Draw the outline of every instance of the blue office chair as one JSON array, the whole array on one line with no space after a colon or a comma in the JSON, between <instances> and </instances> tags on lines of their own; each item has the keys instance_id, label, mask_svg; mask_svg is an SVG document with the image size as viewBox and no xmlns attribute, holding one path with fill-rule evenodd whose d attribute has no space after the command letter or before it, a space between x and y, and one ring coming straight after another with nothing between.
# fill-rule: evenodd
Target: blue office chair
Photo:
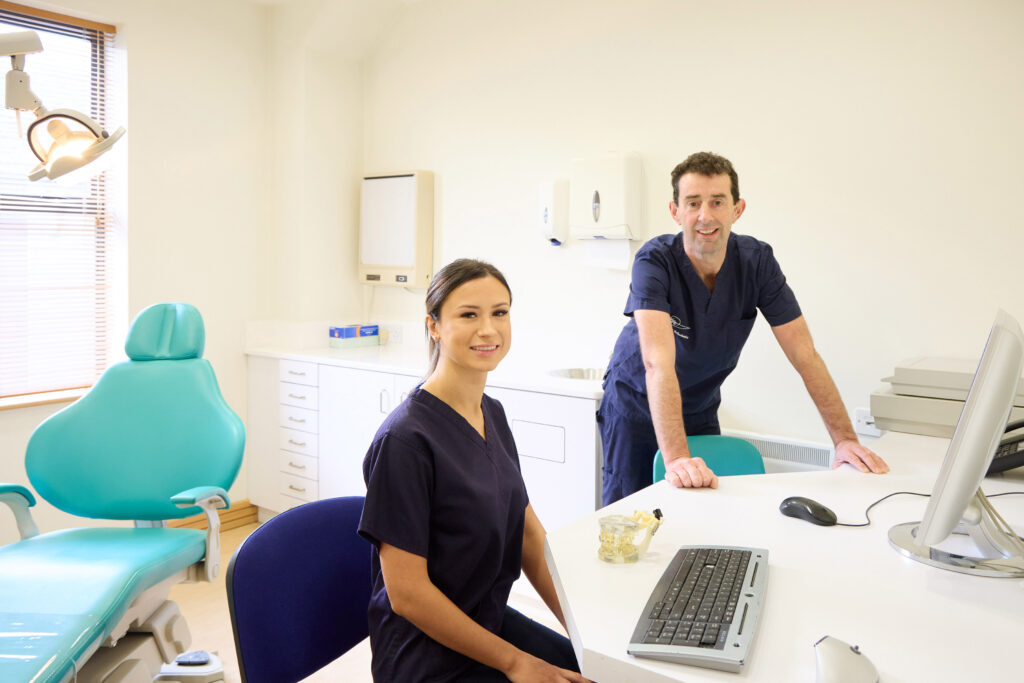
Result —
<instances>
[{"instance_id":1,"label":"blue office chair","mask_svg":"<svg viewBox=\"0 0 1024 683\"><path fill-rule=\"evenodd\" d=\"M719 476L726 476L756 474L764 474L765 470L761 454L754 445L740 438L717 435L700 435L686 437L692 456L701 457L712 471ZM653 467L653 481L657 482L664 478L666 469L659 449L654 456Z\"/></svg>"},{"instance_id":2,"label":"blue office chair","mask_svg":"<svg viewBox=\"0 0 1024 683\"><path fill-rule=\"evenodd\" d=\"M135 521L135 528L76 528L39 535L29 510L36 500L26 487L0 483L0 500L12 507L22 539L0 549L0 680L46 682L77 679L133 681L152 678L188 646L191 637L175 603L165 600L172 585L181 580L213 580L219 563L217 509L229 506L227 492L241 465L244 443L243 423L224 401L209 362L201 358L205 338L202 319L195 307L182 303L153 305L140 313L132 323L124 349L130 360L111 366L81 399L42 422L29 440L25 463L29 479L38 494L63 511L88 518ZM210 529L166 528L164 521L201 513L206 513Z\"/></svg>"},{"instance_id":3,"label":"blue office chair","mask_svg":"<svg viewBox=\"0 0 1024 683\"><path fill-rule=\"evenodd\" d=\"M226 579L229 608L242 680L246 683L287 683L303 679L332 662L368 636L367 612L371 588L370 564L371 545L357 533L364 497L343 497L307 503L277 515L253 532L237 549L229 564Z\"/></svg>"}]
</instances>

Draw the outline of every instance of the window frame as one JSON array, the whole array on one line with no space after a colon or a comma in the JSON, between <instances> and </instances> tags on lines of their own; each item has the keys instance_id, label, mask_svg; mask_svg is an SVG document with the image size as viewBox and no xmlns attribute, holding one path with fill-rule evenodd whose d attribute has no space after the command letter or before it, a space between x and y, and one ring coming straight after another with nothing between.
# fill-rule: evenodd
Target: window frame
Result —
<instances>
[{"instance_id":1,"label":"window frame","mask_svg":"<svg viewBox=\"0 0 1024 683\"><path fill-rule=\"evenodd\" d=\"M80 197L56 198L48 193L7 195L8 201L3 211L24 211L27 215L45 213L69 213L81 215L85 224L92 215L95 228L93 248L96 290L90 301L95 308L94 319L102 322L104 334L97 340L92 362L85 361L80 367L86 372L95 363L96 372L87 384L76 386L75 377L68 377L68 386L27 391L23 393L0 394L0 410L72 401L88 391L105 369L118 360L115 338L125 324L119 304L125 297L123 292L117 291L121 286L118 272L125 267L120 255L123 227L118 217L121 213L106 172L90 179L88 193ZM110 94L109 51L116 35L116 26L0 0L0 22L43 33L55 33L88 41L90 58L90 93L88 115L102 124L106 123L106 113L111 107ZM26 63L26 72L31 75L30 56ZM14 111L2 110L0 115L14 115ZM46 103L58 106L62 103Z\"/></svg>"}]
</instances>

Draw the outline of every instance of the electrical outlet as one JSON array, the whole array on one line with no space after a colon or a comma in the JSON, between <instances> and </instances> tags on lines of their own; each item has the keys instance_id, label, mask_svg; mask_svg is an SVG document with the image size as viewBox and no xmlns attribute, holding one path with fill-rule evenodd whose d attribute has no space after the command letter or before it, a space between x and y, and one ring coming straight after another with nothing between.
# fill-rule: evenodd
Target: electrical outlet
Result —
<instances>
[{"instance_id":1,"label":"electrical outlet","mask_svg":"<svg viewBox=\"0 0 1024 683\"><path fill-rule=\"evenodd\" d=\"M855 419L854 428L855 432L863 436L875 437L879 437L883 434L875 425L875 420L868 408L857 408L855 411Z\"/></svg>"}]
</instances>

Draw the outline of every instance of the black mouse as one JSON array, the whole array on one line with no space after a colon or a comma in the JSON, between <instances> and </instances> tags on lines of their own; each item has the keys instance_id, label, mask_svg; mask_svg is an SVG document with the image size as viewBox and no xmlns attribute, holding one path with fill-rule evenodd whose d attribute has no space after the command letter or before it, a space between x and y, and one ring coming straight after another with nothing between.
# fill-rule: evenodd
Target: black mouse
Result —
<instances>
[{"instance_id":1,"label":"black mouse","mask_svg":"<svg viewBox=\"0 0 1024 683\"><path fill-rule=\"evenodd\" d=\"M833 511L816 501L800 496L794 496L784 499L779 507L780 512L787 516L799 518L817 525L830 526L837 524L837 517Z\"/></svg>"}]
</instances>

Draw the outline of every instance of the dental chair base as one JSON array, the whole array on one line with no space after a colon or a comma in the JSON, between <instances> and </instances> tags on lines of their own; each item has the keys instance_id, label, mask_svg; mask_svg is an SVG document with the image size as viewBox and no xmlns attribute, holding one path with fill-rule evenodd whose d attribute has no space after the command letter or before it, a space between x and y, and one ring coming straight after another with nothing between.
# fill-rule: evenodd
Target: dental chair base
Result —
<instances>
[{"instance_id":1,"label":"dental chair base","mask_svg":"<svg viewBox=\"0 0 1024 683\"><path fill-rule=\"evenodd\" d=\"M163 683L219 683L224 680L222 663L215 654L209 653L209 662L203 665L164 664L156 638L153 634L139 633L130 633L113 648L101 647L79 673L77 679L79 683L152 683L156 681Z\"/></svg>"}]
</instances>

